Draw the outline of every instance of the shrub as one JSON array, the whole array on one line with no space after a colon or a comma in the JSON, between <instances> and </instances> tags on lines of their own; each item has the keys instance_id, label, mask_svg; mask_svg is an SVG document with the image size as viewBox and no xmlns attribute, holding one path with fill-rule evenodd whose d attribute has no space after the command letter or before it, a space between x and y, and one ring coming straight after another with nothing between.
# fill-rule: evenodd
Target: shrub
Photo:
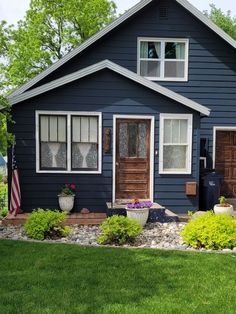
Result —
<instances>
[{"instance_id":1,"label":"shrub","mask_svg":"<svg viewBox=\"0 0 236 314\"><path fill-rule=\"evenodd\" d=\"M236 247L236 220L228 214L215 215L212 211L209 211L200 216L196 218L191 220L185 227L181 233L182 237L187 244L195 248L218 249L222 249L227 248L231 249Z\"/></svg>"},{"instance_id":2,"label":"shrub","mask_svg":"<svg viewBox=\"0 0 236 314\"><path fill-rule=\"evenodd\" d=\"M2 209L7 206L7 184L1 182L0 185L0 209Z\"/></svg>"},{"instance_id":3,"label":"shrub","mask_svg":"<svg viewBox=\"0 0 236 314\"><path fill-rule=\"evenodd\" d=\"M98 237L97 242L100 244L112 244L112 243L121 245L125 243L133 241L135 237L142 233L142 226L135 221L127 217L115 215L109 218L108 218L104 221L100 227L103 233Z\"/></svg>"},{"instance_id":4,"label":"shrub","mask_svg":"<svg viewBox=\"0 0 236 314\"><path fill-rule=\"evenodd\" d=\"M66 213L62 212L54 211L49 210L37 209L29 216L24 226L25 231L28 236L34 239L40 240L44 240L46 238L55 238L67 236L72 230L68 227L63 226L63 222L65 221Z\"/></svg>"},{"instance_id":5,"label":"shrub","mask_svg":"<svg viewBox=\"0 0 236 314\"><path fill-rule=\"evenodd\" d=\"M6 207L2 207L4 208L0 208L0 218L3 218L7 216L8 212L8 208Z\"/></svg>"}]
</instances>

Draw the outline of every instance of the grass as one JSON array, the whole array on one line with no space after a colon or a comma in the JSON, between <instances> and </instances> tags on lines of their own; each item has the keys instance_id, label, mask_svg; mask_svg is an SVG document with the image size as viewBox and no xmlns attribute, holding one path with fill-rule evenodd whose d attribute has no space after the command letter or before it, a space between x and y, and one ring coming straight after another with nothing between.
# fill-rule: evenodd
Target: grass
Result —
<instances>
[{"instance_id":1,"label":"grass","mask_svg":"<svg viewBox=\"0 0 236 314\"><path fill-rule=\"evenodd\" d=\"M36 243L5 240L0 240L0 314L7 314L22 313L26 314L43 313L63 314L84 313L95 314L108 313L126 314L165 313L228 313L236 313L236 254L213 254L152 250L103 248L81 247L73 245Z\"/></svg>"}]
</instances>

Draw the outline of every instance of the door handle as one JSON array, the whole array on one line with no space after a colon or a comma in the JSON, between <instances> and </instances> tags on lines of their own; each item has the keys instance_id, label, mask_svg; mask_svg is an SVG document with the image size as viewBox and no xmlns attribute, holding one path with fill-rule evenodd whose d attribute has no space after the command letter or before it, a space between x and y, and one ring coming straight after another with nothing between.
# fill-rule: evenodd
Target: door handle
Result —
<instances>
[{"instance_id":1,"label":"door handle","mask_svg":"<svg viewBox=\"0 0 236 314\"><path fill-rule=\"evenodd\" d=\"M116 162L116 166L119 166L119 164L120 163Z\"/></svg>"}]
</instances>

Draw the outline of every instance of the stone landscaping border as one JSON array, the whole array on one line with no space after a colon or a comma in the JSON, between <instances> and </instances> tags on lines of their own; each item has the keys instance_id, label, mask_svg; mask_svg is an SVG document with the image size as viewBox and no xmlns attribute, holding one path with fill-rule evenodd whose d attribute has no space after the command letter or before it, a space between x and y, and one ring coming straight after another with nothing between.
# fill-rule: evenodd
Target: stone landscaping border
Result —
<instances>
[{"instance_id":1,"label":"stone landscaping border","mask_svg":"<svg viewBox=\"0 0 236 314\"><path fill-rule=\"evenodd\" d=\"M236 253L236 247L232 250L228 249L220 250L207 250L203 248L199 250L190 247L184 243L180 235L181 229L187 224L184 222L177 222L161 223L157 222L155 223L148 223L143 230L142 234L135 239L134 243L124 245L119 247L146 248L158 249L173 250L189 251L193 252ZM62 243L75 244L83 246L92 246L96 247L105 246L97 244L96 239L101 233L100 229L98 225L76 225L72 226L73 230L71 234L67 237L55 240L36 241L29 238L25 235L22 226L4 225L0 225L0 239L6 239L17 240L52 243ZM104 245L110 247L118 247L116 246Z\"/></svg>"}]
</instances>

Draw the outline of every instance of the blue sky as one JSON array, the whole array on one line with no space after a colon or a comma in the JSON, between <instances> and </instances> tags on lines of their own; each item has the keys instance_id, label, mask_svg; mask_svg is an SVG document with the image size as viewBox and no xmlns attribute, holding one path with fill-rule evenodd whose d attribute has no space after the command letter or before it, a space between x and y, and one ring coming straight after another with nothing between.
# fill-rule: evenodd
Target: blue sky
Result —
<instances>
[{"instance_id":1,"label":"blue sky","mask_svg":"<svg viewBox=\"0 0 236 314\"><path fill-rule=\"evenodd\" d=\"M0 0L0 20L6 20L10 23L16 23L17 20L21 19L24 15L28 7L30 0ZM232 15L236 16L236 1L232 0L188 0L200 10L204 10L209 9L209 3L213 3L224 11L231 10ZM118 8L118 13L121 13L128 9L140 1L138 0L114 0Z\"/></svg>"}]
</instances>

